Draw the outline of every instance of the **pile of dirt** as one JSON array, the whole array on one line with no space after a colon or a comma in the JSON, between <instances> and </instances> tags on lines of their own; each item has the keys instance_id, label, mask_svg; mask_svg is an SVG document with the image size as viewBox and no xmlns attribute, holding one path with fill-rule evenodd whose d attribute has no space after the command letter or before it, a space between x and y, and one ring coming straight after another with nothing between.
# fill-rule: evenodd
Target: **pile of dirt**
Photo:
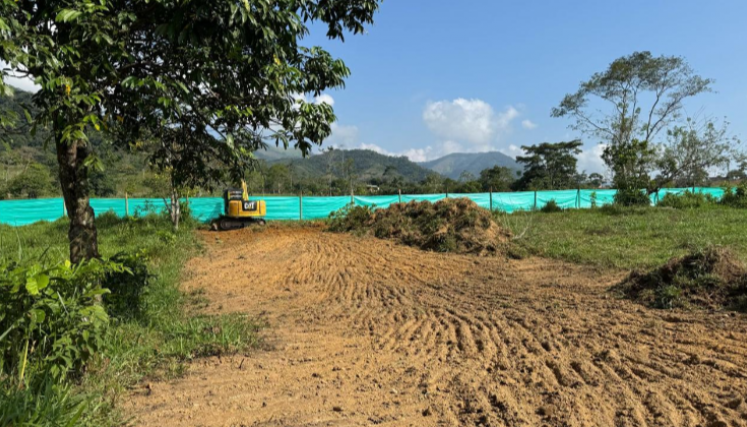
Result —
<instances>
[{"instance_id":1,"label":"pile of dirt","mask_svg":"<svg viewBox=\"0 0 747 427\"><path fill-rule=\"evenodd\" d=\"M427 250L446 252L479 254L483 255L505 251L511 234L499 226L493 219L489 211L480 207L471 200L464 198L457 199L446 199L433 203L427 201L391 204L388 208L375 210L367 207L353 207L333 216L329 227L333 231L373 235L378 238L393 239L405 244Z\"/></svg>"},{"instance_id":2,"label":"pile of dirt","mask_svg":"<svg viewBox=\"0 0 747 427\"><path fill-rule=\"evenodd\" d=\"M747 308L747 268L727 249L713 246L702 249L695 249L685 256L672 259L659 268L646 272L633 272L621 283L613 288L630 298L654 307L663 308L698 306L711 309L725 308L743 311Z\"/></svg>"}]
</instances>

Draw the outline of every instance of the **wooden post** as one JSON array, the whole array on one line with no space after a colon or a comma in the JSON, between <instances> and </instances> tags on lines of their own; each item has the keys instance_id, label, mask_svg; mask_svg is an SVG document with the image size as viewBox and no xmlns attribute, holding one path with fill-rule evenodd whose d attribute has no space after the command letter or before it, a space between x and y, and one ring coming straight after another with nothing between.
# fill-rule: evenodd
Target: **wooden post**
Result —
<instances>
[{"instance_id":1,"label":"wooden post","mask_svg":"<svg viewBox=\"0 0 747 427\"><path fill-rule=\"evenodd\" d=\"M493 209L493 190L491 186L490 189L490 198L489 196L490 204L490 210L492 213Z\"/></svg>"},{"instance_id":2,"label":"wooden post","mask_svg":"<svg viewBox=\"0 0 747 427\"><path fill-rule=\"evenodd\" d=\"M402 196L401 189L398 189L398 193L399 201L400 205L402 202Z\"/></svg>"},{"instance_id":3,"label":"wooden post","mask_svg":"<svg viewBox=\"0 0 747 427\"><path fill-rule=\"evenodd\" d=\"M579 187L577 191L577 195L576 208L579 209L580 209L581 205L581 196L580 189Z\"/></svg>"},{"instance_id":4,"label":"wooden post","mask_svg":"<svg viewBox=\"0 0 747 427\"><path fill-rule=\"evenodd\" d=\"M300 193L299 202L299 212L300 210L299 217L300 221L304 220L303 219L303 192Z\"/></svg>"},{"instance_id":5,"label":"wooden post","mask_svg":"<svg viewBox=\"0 0 747 427\"><path fill-rule=\"evenodd\" d=\"M535 191L534 198L534 210L537 210L537 191Z\"/></svg>"},{"instance_id":6,"label":"wooden post","mask_svg":"<svg viewBox=\"0 0 747 427\"><path fill-rule=\"evenodd\" d=\"M448 186L446 186L445 189L445 196L448 200L449 195L448 190Z\"/></svg>"},{"instance_id":7,"label":"wooden post","mask_svg":"<svg viewBox=\"0 0 747 427\"><path fill-rule=\"evenodd\" d=\"M128 194L129 193L125 192L125 217L129 217L129 205Z\"/></svg>"},{"instance_id":8,"label":"wooden post","mask_svg":"<svg viewBox=\"0 0 747 427\"><path fill-rule=\"evenodd\" d=\"M354 198L354 194L352 186L351 189L351 205L354 205L355 203Z\"/></svg>"}]
</instances>

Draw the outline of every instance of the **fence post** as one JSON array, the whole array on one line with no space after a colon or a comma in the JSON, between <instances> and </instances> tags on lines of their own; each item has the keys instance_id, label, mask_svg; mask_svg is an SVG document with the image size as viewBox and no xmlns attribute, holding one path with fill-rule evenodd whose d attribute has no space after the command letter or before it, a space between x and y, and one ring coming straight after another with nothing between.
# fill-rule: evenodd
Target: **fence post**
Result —
<instances>
[{"instance_id":1,"label":"fence post","mask_svg":"<svg viewBox=\"0 0 747 427\"><path fill-rule=\"evenodd\" d=\"M128 194L125 190L125 217L129 217L129 203Z\"/></svg>"},{"instance_id":2,"label":"fence post","mask_svg":"<svg viewBox=\"0 0 747 427\"><path fill-rule=\"evenodd\" d=\"M580 189L579 187L577 191L577 195L576 208L579 209L580 209L581 205L581 196Z\"/></svg>"},{"instance_id":3,"label":"fence post","mask_svg":"<svg viewBox=\"0 0 747 427\"><path fill-rule=\"evenodd\" d=\"M490 187L489 200L490 211L492 212L493 210L493 191L492 187Z\"/></svg>"},{"instance_id":4,"label":"fence post","mask_svg":"<svg viewBox=\"0 0 747 427\"><path fill-rule=\"evenodd\" d=\"M351 205L354 205L355 204L354 197L354 192L351 186Z\"/></svg>"},{"instance_id":5,"label":"fence post","mask_svg":"<svg viewBox=\"0 0 747 427\"><path fill-rule=\"evenodd\" d=\"M448 186L446 186L445 189L445 196L448 200L449 195L448 192Z\"/></svg>"},{"instance_id":6,"label":"fence post","mask_svg":"<svg viewBox=\"0 0 747 427\"><path fill-rule=\"evenodd\" d=\"M399 201L400 205L402 202L402 196L401 189L398 189L398 193Z\"/></svg>"},{"instance_id":7,"label":"fence post","mask_svg":"<svg viewBox=\"0 0 747 427\"><path fill-rule=\"evenodd\" d=\"M534 210L537 210L537 192L535 189L534 196Z\"/></svg>"},{"instance_id":8,"label":"fence post","mask_svg":"<svg viewBox=\"0 0 747 427\"><path fill-rule=\"evenodd\" d=\"M299 202L299 220L302 221L303 219L303 192L300 193Z\"/></svg>"}]
</instances>

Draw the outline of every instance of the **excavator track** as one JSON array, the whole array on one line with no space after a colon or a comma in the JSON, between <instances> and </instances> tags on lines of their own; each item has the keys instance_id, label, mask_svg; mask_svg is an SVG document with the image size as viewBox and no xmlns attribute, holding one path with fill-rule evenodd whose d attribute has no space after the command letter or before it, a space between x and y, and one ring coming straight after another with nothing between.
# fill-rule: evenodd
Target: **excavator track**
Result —
<instances>
[{"instance_id":1,"label":"excavator track","mask_svg":"<svg viewBox=\"0 0 747 427\"><path fill-rule=\"evenodd\" d=\"M215 231L227 231L239 229L250 226L254 224L264 226L266 223L265 219L261 218L238 218L224 217L224 216L212 221L211 228Z\"/></svg>"}]
</instances>

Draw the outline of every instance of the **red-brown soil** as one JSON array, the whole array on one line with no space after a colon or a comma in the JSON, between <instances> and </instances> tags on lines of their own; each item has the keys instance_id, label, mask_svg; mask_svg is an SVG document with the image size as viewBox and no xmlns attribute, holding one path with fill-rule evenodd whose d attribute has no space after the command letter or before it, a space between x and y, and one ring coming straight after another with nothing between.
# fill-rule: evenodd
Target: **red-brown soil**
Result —
<instances>
[{"instance_id":1,"label":"red-brown soil","mask_svg":"<svg viewBox=\"0 0 747 427\"><path fill-rule=\"evenodd\" d=\"M266 320L269 326L263 333L268 348L230 357L205 359L192 364L186 377L135 391L123 408L134 415L136 425L155 426L572 426L747 426L747 317L733 313L655 310L612 297L606 290L625 276L545 259L510 261L500 258L427 252L381 240L325 232L320 229L290 227L203 234L207 253L190 261L185 274L185 289L203 289L210 302L207 312L245 312Z\"/></svg>"}]
</instances>

